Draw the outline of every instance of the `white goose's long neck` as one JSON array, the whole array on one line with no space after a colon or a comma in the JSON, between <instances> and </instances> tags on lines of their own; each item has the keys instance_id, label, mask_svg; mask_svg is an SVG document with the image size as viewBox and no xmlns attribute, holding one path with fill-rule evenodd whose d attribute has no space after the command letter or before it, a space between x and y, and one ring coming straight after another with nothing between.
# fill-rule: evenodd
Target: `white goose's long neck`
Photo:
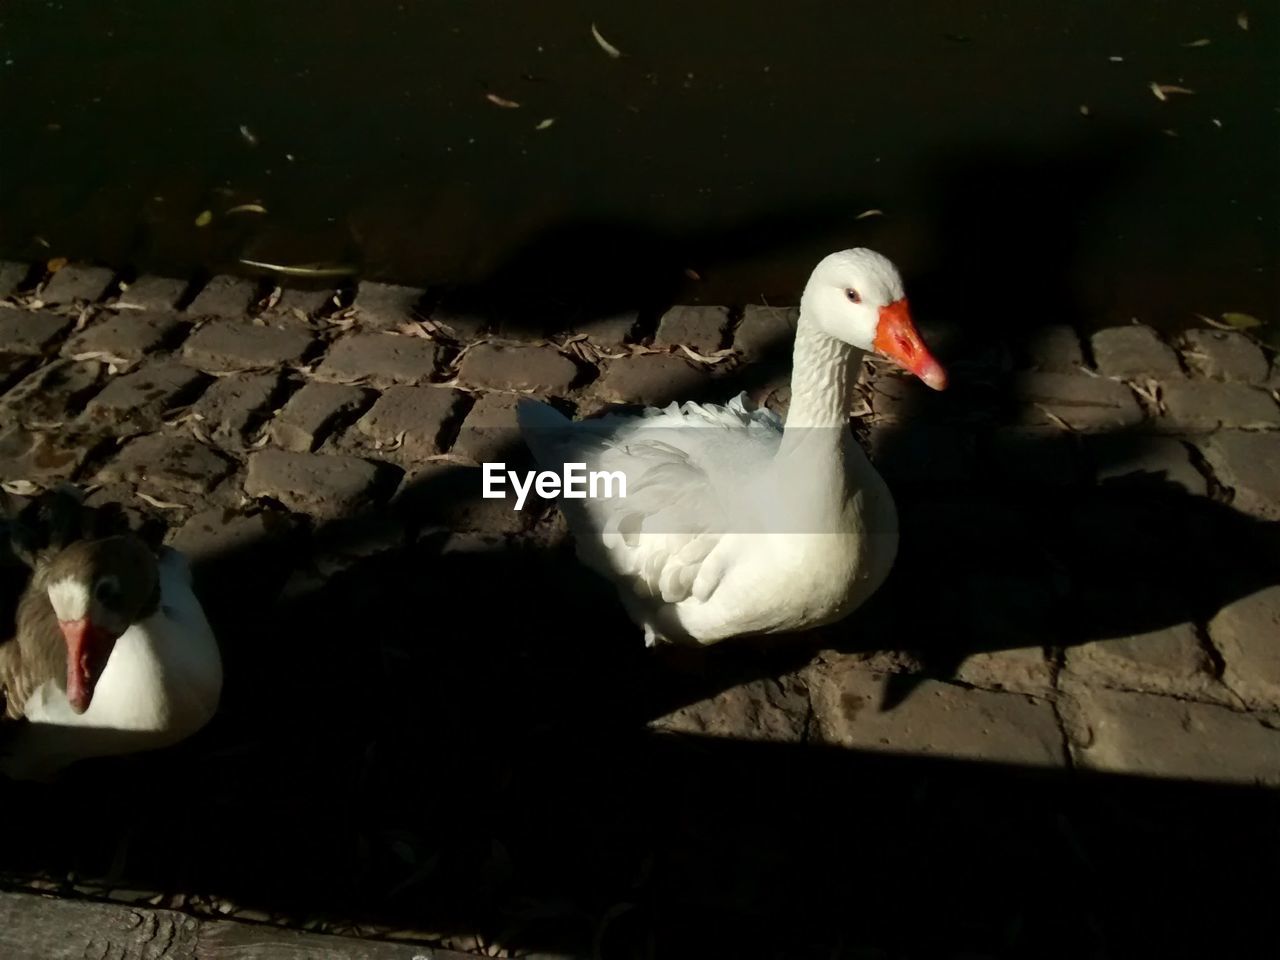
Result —
<instances>
[{"instance_id":1,"label":"white goose's long neck","mask_svg":"<svg viewBox=\"0 0 1280 960\"><path fill-rule=\"evenodd\" d=\"M861 351L845 342L824 334L807 316L802 302L793 354L791 398L783 444L784 449L799 441L800 435L810 433L825 434L836 440L843 437L848 420Z\"/></svg>"}]
</instances>

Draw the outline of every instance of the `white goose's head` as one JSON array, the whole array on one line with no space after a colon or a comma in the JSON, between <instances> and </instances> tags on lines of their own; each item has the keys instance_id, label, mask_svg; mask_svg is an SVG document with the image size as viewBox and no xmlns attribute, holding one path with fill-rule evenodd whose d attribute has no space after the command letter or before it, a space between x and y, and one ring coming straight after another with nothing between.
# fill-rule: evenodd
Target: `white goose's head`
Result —
<instances>
[{"instance_id":1,"label":"white goose's head","mask_svg":"<svg viewBox=\"0 0 1280 960\"><path fill-rule=\"evenodd\" d=\"M946 373L924 344L911 318L900 275L891 261L870 249L855 248L827 255L814 269L802 297L802 310L827 335L869 352L873 352L895 361L934 389L941 390L947 385Z\"/></svg>"}]
</instances>

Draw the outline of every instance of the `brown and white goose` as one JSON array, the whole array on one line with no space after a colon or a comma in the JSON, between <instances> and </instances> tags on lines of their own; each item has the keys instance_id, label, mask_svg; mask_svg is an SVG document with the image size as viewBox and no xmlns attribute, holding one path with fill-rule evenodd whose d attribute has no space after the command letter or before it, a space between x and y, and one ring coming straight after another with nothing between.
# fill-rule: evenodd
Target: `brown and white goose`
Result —
<instances>
[{"instance_id":1,"label":"brown and white goose","mask_svg":"<svg viewBox=\"0 0 1280 960\"><path fill-rule=\"evenodd\" d=\"M31 577L19 601L12 638L0 645L0 691L5 696L5 731L0 747L0 773L19 779L43 779L79 759L148 750L173 744L202 728L216 711L223 673L218 646L192 587L188 566L179 552L163 547L158 554L133 532L80 539L79 499L59 489L32 506L44 511L43 526L32 542L30 516L17 521L15 550L32 565Z\"/></svg>"}]
</instances>

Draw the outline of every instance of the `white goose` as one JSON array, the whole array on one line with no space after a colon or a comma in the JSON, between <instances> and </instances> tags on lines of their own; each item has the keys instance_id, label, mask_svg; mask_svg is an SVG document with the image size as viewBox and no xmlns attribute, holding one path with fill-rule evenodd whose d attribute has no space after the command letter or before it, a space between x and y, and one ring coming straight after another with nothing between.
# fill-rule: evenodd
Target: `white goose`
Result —
<instances>
[{"instance_id":1,"label":"white goose","mask_svg":"<svg viewBox=\"0 0 1280 960\"><path fill-rule=\"evenodd\" d=\"M865 248L828 255L813 271L802 296L794 348L791 399L786 425L768 409L747 410L744 393L724 406L687 404L573 423L545 404L525 400L518 409L522 433L541 469L562 473L564 463L585 464L587 471L620 471L626 478L626 497L560 499L582 562L615 582L628 613L644 630L647 645L663 642L710 644L735 636L802 630L839 620L860 606L886 578L896 554L898 536L895 506L887 487L849 431L848 417L861 354L870 350L898 362L936 390L946 387L946 374L926 348L912 322L899 273L889 260Z\"/></svg>"},{"instance_id":2,"label":"white goose","mask_svg":"<svg viewBox=\"0 0 1280 960\"><path fill-rule=\"evenodd\" d=\"M44 779L79 759L128 753L171 745L202 728L214 714L220 697L223 672L217 642L192 589L189 568L179 552L163 547L158 557L137 535L130 534L55 542L29 558L33 565L31 579L19 602L15 635L0 647L0 690L6 703L4 738L0 745L0 773L18 779ZM78 509L64 500L54 509Z\"/></svg>"}]
</instances>

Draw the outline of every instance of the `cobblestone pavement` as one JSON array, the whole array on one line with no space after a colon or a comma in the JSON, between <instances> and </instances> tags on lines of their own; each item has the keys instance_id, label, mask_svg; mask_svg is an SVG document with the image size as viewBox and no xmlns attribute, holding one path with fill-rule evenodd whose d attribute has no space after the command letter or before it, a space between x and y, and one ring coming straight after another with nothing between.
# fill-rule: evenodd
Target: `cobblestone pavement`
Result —
<instances>
[{"instance_id":1,"label":"cobblestone pavement","mask_svg":"<svg viewBox=\"0 0 1280 960\"><path fill-rule=\"evenodd\" d=\"M667 911L695 910L744 930L785 847L760 791L827 790L788 748L905 784L902 764L933 764L922 780L847 802L886 823L952 775L1005 778L970 795L1033 789L1038 802L1126 773L1146 791L1280 786L1280 371L1243 333L1197 329L1172 342L1140 324L1081 336L1068 327L1031 328L1022 342L939 341L954 387L939 396L874 364L864 369L857 429L897 496L904 537L896 570L881 594L847 623L781 644L740 643L704 653L648 654L604 588L574 566L558 514L479 499L479 460L520 461L513 398L532 393L587 415L610 406L751 395L785 411L792 311L751 305L575 317L567 333L522 329L519 317L487 316L431 302L422 290L363 282L352 292L276 290L228 276L201 285L72 265L45 277L23 265L0 264L0 480L18 497L65 479L91 488L91 502L123 501L136 521L189 553L224 647L229 679L222 716L174 757L126 761L127 776L178 767L207 817L239 826L200 837L188 821L169 847L139 820L110 844L66 852L68 876L51 867L48 850L11 852L8 873L66 893L139 885L171 906L298 923L315 910L331 930L389 935L388 917L421 922L424 901L452 905L440 929L403 933L491 954L555 925L594 937L667 936L645 891L661 883ZM1037 907L1012 900L960 938L980 951L1048 923ZM885 929L872 922L854 939L817 919L791 955L834 956L832 943L894 955ZM759 860L687 853L721 820L760 827ZM1058 812L1036 829L1095 869L1100 856ZM1102 906L1074 925L1070 953L1120 935ZM575 780L618 811L607 818L568 785ZM982 803L948 807L948 838ZM792 827L857 843L833 822ZM687 845L673 852L651 834L670 831ZM595 904L574 886L594 870ZM831 795L813 801L814 815L834 817ZM495 806L515 789L525 811ZM1275 794L1246 790L1239 809ZM254 867L236 872L215 850ZM794 795L776 808L796 816Z\"/></svg>"}]
</instances>

